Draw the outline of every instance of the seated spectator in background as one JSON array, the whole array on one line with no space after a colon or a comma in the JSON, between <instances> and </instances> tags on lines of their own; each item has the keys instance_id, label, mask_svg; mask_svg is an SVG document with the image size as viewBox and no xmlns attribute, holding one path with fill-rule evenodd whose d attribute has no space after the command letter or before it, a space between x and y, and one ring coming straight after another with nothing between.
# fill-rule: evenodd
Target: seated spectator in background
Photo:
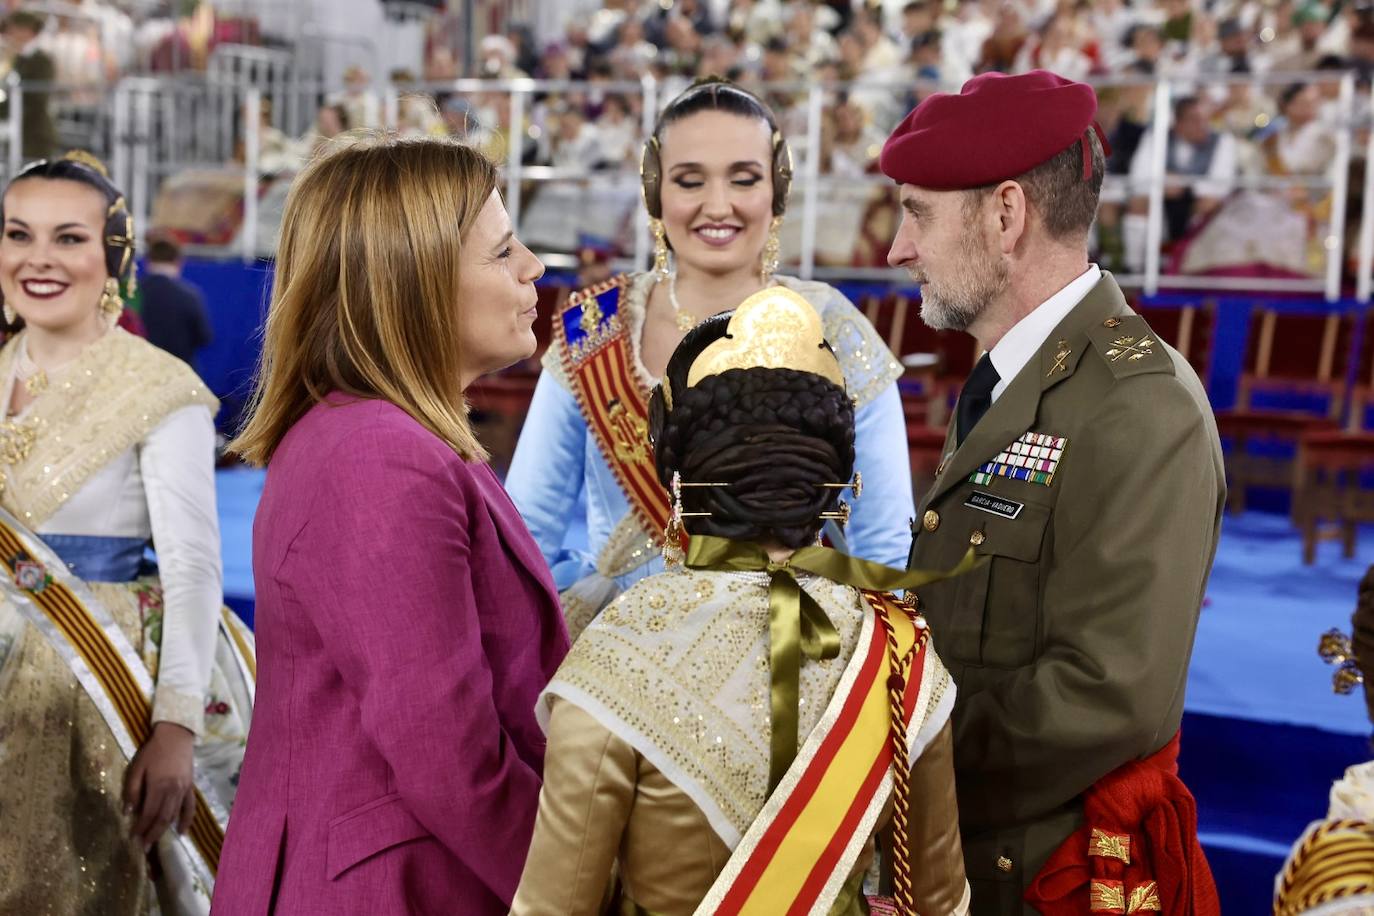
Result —
<instances>
[{"instance_id":1,"label":"seated spectator in background","mask_svg":"<svg viewBox=\"0 0 1374 916\"><path fill-rule=\"evenodd\" d=\"M952 86L960 86L973 74L980 59L983 46L993 29L993 0L967 0L938 20L942 36L943 64L947 70L945 77Z\"/></svg>"},{"instance_id":2,"label":"seated spectator in background","mask_svg":"<svg viewBox=\"0 0 1374 916\"><path fill-rule=\"evenodd\" d=\"M34 45L45 21L36 13L21 10L9 14L0 25L0 31L9 59L2 70L18 74L22 93L22 155L25 160L48 158L56 152L57 137L49 106L49 93L46 85L55 81L56 73L52 57ZM0 122L9 117L9 100L6 96L0 103ZM25 84L40 86L38 90L26 89Z\"/></svg>"},{"instance_id":3,"label":"seated spectator in background","mask_svg":"<svg viewBox=\"0 0 1374 916\"><path fill-rule=\"evenodd\" d=\"M643 25L639 18L631 16L626 18L619 28L616 43L606 55L617 79L639 79L646 72L648 67L657 56L658 50L654 45L646 40Z\"/></svg>"},{"instance_id":4,"label":"seated spectator in background","mask_svg":"<svg viewBox=\"0 0 1374 916\"><path fill-rule=\"evenodd\" d=\"M599 167L618 169L636 166L639 149L639 129L631 114L629 103L622 94L608 94L604 100L601 112L595 125L600 148Z\"/></svg>"},{"instance_id":5,"label":"seated spectator in background","mask_svg":"<svg viewBox=\"0 0 1374 916\"><path fill-rule=\"evenodd\" d=\"M1021 10L1008 2L999 8L993 30L983 44L980 58L975 68L977 72L999 71L1011 72L1023 46L1030 40L1030 34L1025 24Z\"/></svg>"},{"instance_id":6,"label":"seated spectator in background","mask_svg":"<svg viewBox=\"0 0 1374 916\"><path fill-rule=\"evenodd\" d=\"M773 38L780 36L783 31L783 15L782 6L779 0L734 0L729 4L725 28L727 32L741 36L748 43L761 46Z\"/></svg>"},{"instance_id":7,"label":"seated spectator in background","mask_svg":"<svg viewBox=\"0 0 1374 916\"><path fill-rule=\"evenodd\" d=\"M1160 72L1165 49L1163 33L1157 26L1146 24L1139 24L1130 28L1123 37L1124 44L1130 49L1132 58L1129 70L1146 75L1155 75Z\"/></svg>"},{"instance_id":8,"label":"seated spectator in background","mask_svg":"<svg viewBox=\"0 0 1374 916\"><path fill-rule=\"evenodd\" d=\"M1106 159L1104 180L1100 195L1097 222L1099 256L1105 269L1122 270L1126 267L1122 234L1122 216L1130 197L1129 177L1131 165L1150 120L1153 91L1152 84L1142 83L1099 89L1098 122L1110 139L1111 154ZM1140 64L1134 61L1126 72L1139 72Z\"/></svg>"},{"instance_id":9,"label":"seated spectator in background","mask_svg":"<svg viewBox=\"0 0 1374 916\"><path fill-rule=\"evenodd\" d=\"M1092 61L1082 50L1075 16L1068 12L1059 12L1052 16L1041 29L1038 40L1023 43L1012 67L1016 73L1038 69L1048 70L1071 80L1084 80L1092 70Z\"/></svg>"},{"instance_id":10,"label":"seated spectator in background","mask_svg":"<svg viewBox=\"0 0 1374 916\"><path fill-rule=\"evenodd\" d=\"M855 13L851 30L859 39L864 49L864 71L875 76L892 72L900 67L903 55L900 49L882 30L879 11L868 8L864 8Z\"/></svg>"},{"instance_id":11,"label":"seated spectator in background","mask_svg":"<svg viewBox=\"0 0 1374 916\"><path fill-rule=\"evenodd\" d=\"M561 104L551 111L555 121L550 154L551 164L556 168L585 173L593 170L602 159L602 151L597 126L588 123L581 108L575 105Z\"/></svg>"},{"instance_id":12,"label":"seated spectator in background","mask_svg":"<svg viewBox=\"0 0 1374 916\"><path fill-rule=\"evenodd\" d=\"M664 45L661 56L666 59L671 72L684 76L694 76L698 73L703 47L703 36L694 26L691 19L675 13L669 15L663 27Z\"/></svg>"},{"instance_id":13,"label":"seated spectator in background","mask_svg":"<svg viewBox=\"0 0 1374 916\"><path fill-rule=\"evenodd\" d=\"M1160 5L1163 11L1164 19L1160 27L1164 42L1186 47L1194 38L1195 16L1192 7L1192 0L1161 0Z\"/></svg>"},{"instance_id":14,"label":"seated spectator in background","mask_svg":"<svg viewBox=\"0 0 1374 916\"><path fill-rule=\"evenodd\" d=\"M257 168L262 174L270 175L299 168L302 152L297 143L273 124L273 108L270 99L260 98L257 152L258 158ZM245 151L246 131L239 140L235 152L235 162L246 163L247 159ZM247 119L251 115L246 101L242 110L243 124L247 125Z\"/></svg>"},{"instance_id":15,"label":"seated spectator in background","mask_svg":"<svg viewBox=\"0 0 1374 916\"><path fill-rule=\"evenodd\" d=\"M147 255L145 273L140 283L142 316L147 339L156 346L181 360L197 371L197 351L213 342L213 335L206 307L198 289L181 278L182 260L180 248L173 241L161 238L153 241Z\"/></svg>"},{"instance_id":16,"label":"seated spectator in background","mask_svg":"<svg viewBox=\"0 0 1374 916\"><path fill-rule=\"evenodd\" d=\"M480 76L491 79L512 79L527 78L528 74L516 67L516 49L513 43L503 35L489 34L482 39L479 52L480 66Z\"/></svg>"},{"instance_id":17,"label":"seated spectator in background","mask_svg":"<svg viewBox=\"0 0 1374 916\"><path fill-rule=\"evenodd\" d=\"M937 30L930 30L912 39L908 64L917 80L926 80L936 83L941 83L943 54L942 47L942 33ZM914 103L906 107L914 107Z\"/></svg>"},{"instance_id":18,"label":"seated spectator in background","mask_svg":"<svg viewBox=\"0 0 1374 916\"><path fill-rule=\"evenodd\" d=\"M311 158L334 138L350 129L348 110L342 104L326 104L319 109L315 124L301 139L301 145L305 151L306 158Z\"/></svg>"},{"instance_id":19,"label":"seated spectator in background","mask_svg":"<svg viewBox=\"0 0 1374 916\"><path fill-rule=\"evenodd\" d=\"M831 111L823 138L823 170L832 175L855 176L865 174L881 149L886 136L882 130L876 129L867 112L853 99L841 94L837 103Z\"/></svg>"},{"instance_id":20,"label":"seated spectator in background","mask_svg":"<svg viewBox=\"0 0 1374 916\"><path fill-rule=\"evenodd\" d=\"M1214 213L1231 192L1237 173L1236 143L1231 134L1215 130L1211 125L1206 103L1195 97L1184 97L1177 102L1173 127L1168 137L1166 155L1166 177L1171 178L1188 177L1187 183L1167 182L1164 191L1164 218L1165 242L1175 242L1186 236L1194 226ZM1131 161L1130 181L1134 194L1124 225L1126 262L1133 271L1144 266L1148 204L1147 193L1152 169L1152 132L1147 129Z\"/></svg>"},{"instance_id":21,"label":"seated spectator in background","mask_svg":"<svg viewBox=\"0 0 1374 916\"><path fill-rule=\"evenodd\" d=\"M1222 75L1245 74L1257 72L1256 63L1250 59L1250 49L1254 34L1252 28L1247 26L1238 18L1233 17L1221 21L1217 28L1217 48L1200 60L1199 72L1210 75Z\"/></svg>"},{"instance_id":22,"label":"seated spectator in background","mask_svg":"<svg viewBox=\"0 0 1374 916\"><path fill-rule=\"evenodd\" d=\"M839 56L839 50L834 35L822 18L828 18L834 22L837 18L829 7L818 8L811 2L795 2L788 4L789 14L785 35L786 45L796 57L809 66L821 60L833 59Z\"/></svg>"},{"instance_id":23,"label":"seated spectator in background","mask_svg":"<svg viewBox=\"0 0 1374 916\"><path fill-rule=\"evenodd\" d=\"M937 25L936 10L931 0L915 0L904 5L901 12L900 31L901 38L910 46L914 40L935 29Z\"/></svg>"},{"instance_id":24,"label":"seated spectator in background","mask_svg":"<svg viewBox=\"0 0 1374 916\"><path fill-rule=\"evenodd\" d=\"M1125 38L1139 20L1139 14L1123 0L1094 0L1085 15L1101 49L1101 65L1109 72L1121 72L1135 58Z\"/></svg>"},{"instance_id":25,"label":"seated spectator in background","mask_svg":"<svg viewBox=\"0 0 1374 916\"><path fill-rule=\"evenodd\" d=\"M725 34L717 34L706 37L702 42L700 58L697 67L696 75L701 78L714 75L732 78L739 73L742 50L734 40Z\"/></svg>"},{"instance_id":26,"label":"seated spectator in background","mask_svg":"<svg viewBox=\"0 0 1374 916\"><path fill-rule=\"evenodd\" d=\"M1320 42L1326 31L1329 18L1328 10L1319 2L1311 0L1298 8L1292 15L1292 22L1297 32L1285 42L1285 46L1275 51L1274 69L1278 71L1305 72L1314 70L1323 53Z\"/></svg>"},{"instance_id":27,"label":"seated spectator in background","mask_svg":"<svg viewBox=\"0 0 1374 916\"><path fill-rule=\"evenodd\" d=\"M343 106L347 112L349 125L354 128L378 128L382 126L382 116L380 100L376 94L371 91L371 75L359 66L350 66L344 73L345 89L341 92L330 95L326 101L330 104L338 104Z\"/></svg>"},{"instance_id":28,"label":"seated spectator in background","mask_svg":"<svg viewBox=\"0 0 1374 916\"><path fill-rule=\"evenodd\" d=\"M397 132L402 136L420 136L443 137L447 132L433 96L426 92L415 90L416 80L411 70L399 69L391 72L391 83L401 93L397 106Z\"/></svg>"},{"instance_id":29,"label":"seated spectator in background","mask_svg":"<svg viewBox=\"0 0 1374 916\"><path fill-rule=\"evenodd\" d=\"M1271 175L1303 175L1314 176L1324 174L1331 166L1335 153L1335 139L1329 125L1320 119L1321 96L1314 85L1299 82L1288 87L1280 94L1279 107L1281 118L1276 129L1263 139L1261 146L1265 169Z\"/></svg>"},{"instance_id":30,"label":"seated spectator in background","mask_svg":"<svg viewBox=\"0 0 1374 916\"><path fill-rule=\"evenodd\" d=\"M1256 91L1254 84L1247 82L1233 82L1224 87L1224 94L1217 104L1216 120L1222 129L1240 138L1249 138L1268 127L1276 117L1277 109L1270 94L1262 91ZM1250 167L1250 160L1254 158L1254 147L1247 143L1241 153L1242 163L1248 173L1261 171L1259 166Z\"/></svg>"}]
</instances>

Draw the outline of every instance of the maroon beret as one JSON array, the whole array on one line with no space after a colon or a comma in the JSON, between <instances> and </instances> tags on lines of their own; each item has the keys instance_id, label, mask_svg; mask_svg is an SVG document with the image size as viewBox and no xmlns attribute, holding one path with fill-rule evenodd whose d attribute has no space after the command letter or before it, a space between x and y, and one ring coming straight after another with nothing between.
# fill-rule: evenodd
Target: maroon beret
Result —
<instances>
[{"instance_id":1,"label":"maroon beret","mask_svg":"<svg viewBox=\"0 0 1374 916\"><path fill-rule=\"evenodd\" d=\"M937 93L926 98L897 127L884 144L879 161L882 172L897 182L937 190L954 190L984 186L1021 175L1082 140L1087 130L1094 129L1097 101L1093 88L1042 70L1011 76L995 72L978 75L967 81L959 94Z\"/></svg>"}]
</instances>

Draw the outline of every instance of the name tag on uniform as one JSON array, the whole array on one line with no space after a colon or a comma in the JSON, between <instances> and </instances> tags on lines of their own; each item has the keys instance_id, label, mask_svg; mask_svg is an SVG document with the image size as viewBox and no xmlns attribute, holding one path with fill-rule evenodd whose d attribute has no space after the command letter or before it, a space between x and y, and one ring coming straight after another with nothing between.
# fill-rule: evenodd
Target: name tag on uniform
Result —
<instances>
[{"instance_id":1,"label":"name tag on uniform","mask_svg":"<svg viewBox=\"0 0 1374 916\"><path fill-rule=\"evenodd\" d=\"M1008 519L1016 519L1024 507L1024 504L993 495L985 492L975 490L965 502L965 506L979 510Z\"/></svg>"}]
</instances>

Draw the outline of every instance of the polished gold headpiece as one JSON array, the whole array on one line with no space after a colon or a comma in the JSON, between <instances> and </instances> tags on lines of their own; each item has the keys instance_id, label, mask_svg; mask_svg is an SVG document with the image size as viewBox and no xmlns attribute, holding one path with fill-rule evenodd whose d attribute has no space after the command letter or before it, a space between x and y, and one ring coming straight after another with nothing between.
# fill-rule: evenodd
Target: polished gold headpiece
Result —
<instances>
[{"instance_id":1,"label":"polished gold headpiece","mask_svg":"<svg viewBox=\"0 0 1374 916\"><path fill-rule=\"evenodd\" d=\"M820 316L803 296L785 287L774 286L753 294L737 307L728 325L726 336L709 344L694 361L688 371L686 386L692 387L703 379L732 369L765 368L791 369L820 375L844 390L845 380L839 364L833 353L826 345Z\"/></svg>"}]
</instances>

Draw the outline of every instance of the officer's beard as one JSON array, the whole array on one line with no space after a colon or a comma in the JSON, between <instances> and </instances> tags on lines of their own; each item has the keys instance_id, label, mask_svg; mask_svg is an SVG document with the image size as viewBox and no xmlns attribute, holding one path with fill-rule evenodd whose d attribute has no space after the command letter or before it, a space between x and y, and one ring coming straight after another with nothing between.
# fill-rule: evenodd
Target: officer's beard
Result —
<instances>
[{"instance_id":1,"label":"officer's beard","mask_svg":"<svg viewBox=\"0 0 1374 916\"><path fill-rule=\"evenodd\" d=\"M960 240L958 253L940 279L936 280L920 270L912 272L913 279L921 284L921 318L931 329L966 331L1007 288L1010 278L1005 262L977 237L975 232L966 228Z\"/></svg>"}]
</instances>

